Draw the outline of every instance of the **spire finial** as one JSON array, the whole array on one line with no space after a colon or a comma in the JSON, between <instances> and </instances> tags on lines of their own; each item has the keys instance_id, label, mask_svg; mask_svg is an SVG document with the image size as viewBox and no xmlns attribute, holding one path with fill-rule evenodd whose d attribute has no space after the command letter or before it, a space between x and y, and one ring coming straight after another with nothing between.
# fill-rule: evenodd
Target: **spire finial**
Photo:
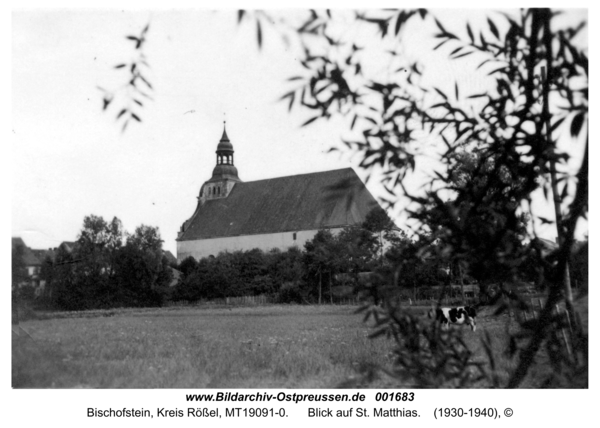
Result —
<instances>
[{"instance_id":1,"label":"spire finial","mask_svg":"<svg viewBox=\"0 0 600 428\"><path fill-rule=\"evenodd\" d=\"M221 140L219 141L229 141L229 139L226 132L226 120L223 121L224 127L223 134Z\"/></svg>"}]
</instances>

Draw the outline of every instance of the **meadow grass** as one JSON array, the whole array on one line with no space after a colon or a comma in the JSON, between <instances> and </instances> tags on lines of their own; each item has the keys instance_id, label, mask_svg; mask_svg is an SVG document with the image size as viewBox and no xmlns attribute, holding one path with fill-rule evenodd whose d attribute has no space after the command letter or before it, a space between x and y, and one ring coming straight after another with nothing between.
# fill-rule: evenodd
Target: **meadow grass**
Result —
<instances>
[{"instance_id":1,"label":"meadow grass","mask_svg":"<svg viewBox=\"0 0 600 428\"><path fill-rule=\"evenodd\" d=\"M274 305L255 307L220 308L176 308L134 311L121 311L110 317L77 317L27 321L20 324L29 335L13 335L12 376L13 388L64 388L81 387L104 388L228 388L284 387L305 388L334 387L345 381L361 374L368 366L389 364L390 343L384 340L369 340L369 329L354 312L355 307Z\"/></svg>"},{"instance_id":2,"label":"meadow grass","mask_svg":"<svg viewBox=\"0 0 600 428\"><path fill-rule=\"evenodd\" d=\"M370 339L371 328L363 323L354 306L329 306L266 305L250 307L187 307L148 309L137 309L55 314L55 318L25 321L19 325L29 334L12 335L12 384L14 388L333 388L350 385L354 387L406 387L410 384L385 376L385 369L392 366L393 343L385 338ZM478 328L475 333L464 327L464 337L476 360L487 361L481 340L487 330L493 337L492 345L500 378L505 381L516 363L506 357L509 333L517 327L507 316L493 317L484 313L478 317ZM535 386L535 379L547 372L548 364L540 364L523 387ZM409 308L421 314L427 308Z\"/></svg>"}]
</instances>

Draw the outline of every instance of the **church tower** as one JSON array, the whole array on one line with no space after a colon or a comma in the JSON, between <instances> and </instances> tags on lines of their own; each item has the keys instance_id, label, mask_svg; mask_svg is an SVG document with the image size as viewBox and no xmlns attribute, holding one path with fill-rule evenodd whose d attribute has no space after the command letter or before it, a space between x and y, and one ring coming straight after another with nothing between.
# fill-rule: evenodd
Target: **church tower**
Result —
<instances>
[{"instance_id":1,"label":"church tower","mask_svg":"<svg viewBox=\"0 0 600 428\"><path fill-rule=\"evenodd\" d=\"M234 149L227 135L224 121L224 130L216 151L216 165L213 170L212 177L204 183L200 190L199 201L201 205L208 200L223 198L227 197L236 183L241 182L239 178L237 169L234 165Z\"/></svg>"}]
</instances>

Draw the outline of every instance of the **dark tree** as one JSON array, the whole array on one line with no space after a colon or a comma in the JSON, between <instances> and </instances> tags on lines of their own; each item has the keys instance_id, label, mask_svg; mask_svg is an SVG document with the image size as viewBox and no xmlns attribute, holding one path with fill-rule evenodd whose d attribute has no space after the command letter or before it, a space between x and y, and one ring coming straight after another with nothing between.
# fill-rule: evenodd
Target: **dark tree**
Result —
<instances>
[{"instance_id":1,"label":"dark tree","mask_svg":"<svg viewBox=\"0 0 600 428\"><path fill-rule=\"evenodd\" d=\"M343 140L346 147L362 156L361 166L370 171L375 168L383 171L381 182L390 195L386 200L392 207L402 194L413 202L408 212L413 223L417 256L462 265L481 283L493 281L509 282L517 279L525 261L545 266L542 279L548 291L546 305L537 321L522 324L522 330L513 337L512 354L518 363L506 386L515 387L522 383L541 348L557 343L565 317L553 315L554 307L564 301L574 320L570 297L568 264L578 221L588 213L588 61L585 48L576 43L585 22L559 27L555 12L548 9L526 9L501 15L474 29L468 22L463 29L449 28L427 9L355 12L354 21L381 36L381 55L389 55L390 69L385 78L366 75L366 57L361 41L351 39L353 33L340 31L335 17L344 13L310 11L302 22L288 30L286 36L296 36L304 45L304 54L299 59L303 72L289 79L294 88L282 97L290 109L296 106L314 113L303 125L338 116L348 119L350 133ZM466 57L476 60L477 66L465 71L489 76L490 91L474 94L456 84L450 89L423 85L425 69L420 63L407 61L401 54L403 30L410 25L428 26L439 43L433 48L454 62ZM547 386L566 382L580 386L587 378L587 335L578 327L573 337L574 351L571 355L553 354L554 377L547 381ZM535 224L552 221L531 210L532 196L539 191L554 198L560 247L551 256L535 250ZM422 193L408 192L403 180L418 167L420 134L438 141L439 167ZM559 174L569 157L556 149L556 135L560 131L584 142L583 162L576 175ZM400 351L410 337L399 337L397 331L425 333L418 328L408 329L417 319L394 317L396 308L390 308L389 317L379 317L381 331L396 337ZM239 13L240 20L265 21L265 13ZM514 304L521 307L527 303L515 297L507 305L498 303L501 311ZM399 372L405 373L409 360L398 358ZM524 213L529 215L533 227L524 233ZM498 379L483 370L482 375L496 387ZM461 152L473 153L473 159L456 155Z\"/></svg>"}]
</instances>

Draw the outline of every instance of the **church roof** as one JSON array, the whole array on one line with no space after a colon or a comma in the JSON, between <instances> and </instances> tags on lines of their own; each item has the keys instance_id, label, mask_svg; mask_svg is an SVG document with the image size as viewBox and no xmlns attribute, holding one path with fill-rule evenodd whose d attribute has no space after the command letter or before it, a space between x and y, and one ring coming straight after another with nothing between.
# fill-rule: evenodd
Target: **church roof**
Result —
<instances>
[{"instance_id":1,"label":"church roof","mask_svg":"<svg viewBox=\"0 0 600 428\"><path fill-rule=\"evenodd\" d=\"M226 198L208 200L199 205L195 213L186 224L185 230L178 239L180 241L304 230L337 227L362 223L373 208L382 209L353 170L344 169L247 182L236 183L231 192Z\"/></svg>"}]
</instances>

